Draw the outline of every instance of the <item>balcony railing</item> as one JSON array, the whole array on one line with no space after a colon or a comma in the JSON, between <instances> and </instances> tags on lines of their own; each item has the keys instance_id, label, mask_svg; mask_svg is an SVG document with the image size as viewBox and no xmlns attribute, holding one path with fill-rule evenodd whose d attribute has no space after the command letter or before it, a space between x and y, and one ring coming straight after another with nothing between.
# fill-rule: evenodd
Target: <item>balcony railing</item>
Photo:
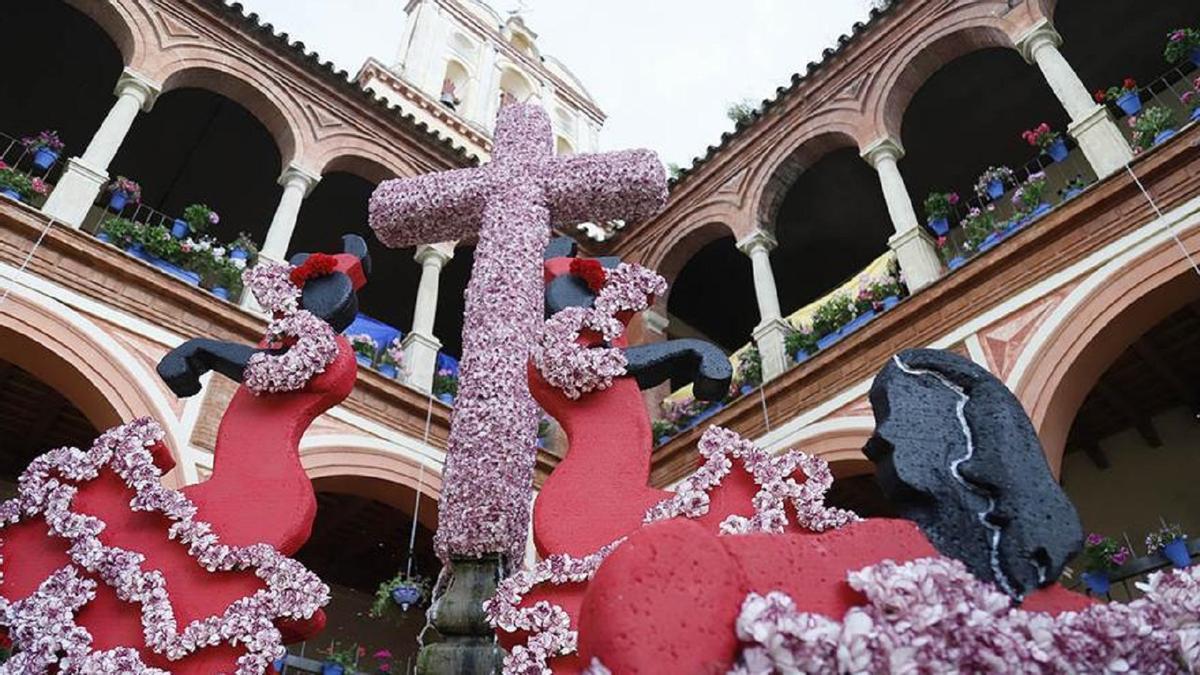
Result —
<instances>
[{"instance_id":1,"label":"balcony railing","mask_svg":"<svg viewBox=\"0 0 1200 675\"><path fill-rule=\"evenodd\" d=\"M2 190L6 186L0 185L4 197L40 208L61 174L64 163L64 153L30 150L22 140L0 132L0 162L7 168L22 174L39 189L26 194L21 194L14 189Z\"/></svg>"},{"instance_id":2,"label":"balcony railing","mask_svg":"<svg viewBox=\"0 0 1200 675\"><path fill-rule=\"evenodd\" d=\"M1128 561L1108 575L1111 583L1109 592L1099 597L1109 600L1129 601L1141 596L1141 592L1136 585L1145 580L1152 573L1172 567L1172 563L1160 553L1156 553ZM1193 563L1200 557L1200 537L1188 541L1187 548L1190 559ZM1088 591L1082 580L1082 575L1077 573L1069 582L1063 581L1071 589L1082 593ZM1132 544L1127 541L1128 546L1132 550Z\"/></svg>"}]
</instances>

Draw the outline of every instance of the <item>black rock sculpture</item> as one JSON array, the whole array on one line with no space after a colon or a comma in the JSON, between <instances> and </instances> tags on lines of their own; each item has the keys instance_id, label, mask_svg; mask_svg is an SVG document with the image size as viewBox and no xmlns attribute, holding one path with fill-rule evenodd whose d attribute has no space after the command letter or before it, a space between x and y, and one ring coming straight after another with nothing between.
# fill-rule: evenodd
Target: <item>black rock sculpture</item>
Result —
<instances>
[{"instance_id":1,"label":"black rock sculpture","mask_svg":"<svg viewBox=\"0 0 1200 675\"><path fill-rule=\"evenodd\" d=\"M1017 600L1036 588L1053 583L1082 546L1083 532L1076 510L1054 478L1033 427L1019 401L999 380L971 361L948 351L908 350L894 357L875 379L869 395L877 427L864 452L876 465L877 480L903 516L916 522L938 551L965 563L976 576L993 583Z\"/></svg>"}]
</instances>

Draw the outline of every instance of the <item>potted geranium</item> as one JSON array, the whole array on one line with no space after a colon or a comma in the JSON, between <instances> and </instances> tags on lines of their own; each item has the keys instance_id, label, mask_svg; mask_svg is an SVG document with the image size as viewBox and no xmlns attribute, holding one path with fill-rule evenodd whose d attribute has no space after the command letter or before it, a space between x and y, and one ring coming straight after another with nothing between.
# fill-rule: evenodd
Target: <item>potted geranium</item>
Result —
<instances>
[{"instance_id":1,"label":"potted geranium","mask_svg":"<svg viewBox=\"0 0 1200 675\"><path fill-rule=\"evenodd\" d=\"M1192 28L1183 28L1175 30L1168 34L1168 40L1164 52L1164 57L1168 63L1174 64L1189 58L1196 66L1200 67L1200 31Z\"/></svg>"},{"instance_id":2,"label":"potted geranium","mask_svg":"<svg viewBox=\"0 0 1200 675\"><path fill-rule=\"evenodd\" d=\"M942 236L936 240L935 244L939 255L949 270L954 271L966 263L966 257L960 249L946 236Z\"/></svg>"},{"instance_id":3,"label":"potted geranium","mask_svg":"<svg viewBox=\"0 0 1200 675\"><path fill-rule=\"evenodd\" d=\"M436 371L433 380L433 393L440 400L448 405L452 405L458 393L458 375L448 368L441 368Z\"/></svg>"},{"instance_id":4,"label":"potted geranium","mask_svg":"<svg viewBox=\"0 0 1200 675\"><path fill-rule=\"evenodd\" d=\"M928 194L924 203L924 207L928 223L933 232L939 236L943 236L949 232L949 219L953 212L953 207L959 203L960 198L958 194L953 192L947 193L935 193Z\"/></svg>"},{"instance_id":5,"label":"potted geranium","mask_svg":"<svg viewBox=\"0 0 1200 675\"><path fill-rule=\"evenodd\" d=\"M652 432L656 446L663 444L676 434L678 430L674 423L665 419L655 419L652 423Z\"/></svg>"},{"instance_id":6,"label":"potted geranium","mask_svg":"<svg viewBox=\"0 0 1200 675\"><path fill-rule=\"evenodd\" d=\"M755 345L749 345L738 357L737 369L734 378L740 383L739 390L745 395L762 384L763 378L761 353Z\"/></svg>"},{"instance_id":7,"label":"potted geranium","mask_svg":"<svg viewBox=\"0 0 1200 675\"><path fill-rule=\"evenodd\" d=\"M1091 532L1087 537L1083 551L1085 570L1082 576L1085 583L1091 592L1098 595L1103 595L1108 593L1111 583L1110 574L1119 567L1129 560L1130 554L1129 549L1120 546L1114 539Z\"/></svg>"},{"instance_id":8,"label":"potted geranium","mask_svg":"<svg viewBox=\"0 0 1200 675\"><path fill-rule=\"evenodd\" d=\"M27 151L33 153L32 162L34 166L43 171L47 170L58 160L64 147L64 143L60 139L56 131L50 130L44 130L36 135L24 138L22 142Z\"/></svg>"},{"instance_id":9,"label":"potted geranium","mask_svg":"<svg viewBox=\"0 0 1200 675\"><path fill-rule=\"evenodd\" d=\"M1049 156L1055 162L1063 162L1068 156L1069 152L1062 134L1052 130L1048 124L1044 122L1031 129L1023 132L1022 137L1029 145L1036 147Z\"/></svg>"},{"instance_id":10,"label":"potted geranium","mask_svg":"<svg viewBox=\"0 0 1200 675\"><path fill-rule=\"evenodd\" d=\"M388 649L381 649L374 653L373 657L377 662L376 669L379 674L384 675L391 674L394 658L392 654Z\"/></svg>"},{"instance_id":11,"label":"potted geranium","mask_svg":"<svg viewBox=\"0 0 1200 675\"><path fill-rule=\"evenodd\" d=\"M32 178L27 174L0 162L0 194L19 202L24 202L30 199L34 195L45 195L48 191L48 185L40 178Z\"/></svg>"},{"instance_id":12,"label":"potted geranium","mask_svg":"<svg viewBox=\"0 0 1200 675\"><path fill-rule=\"evenodd\" d=\"M108 208L119 213L130 203L137 204L141 199L141 188L138 183L123 176L118 176L105 187L109 195Z\"/></svg>"},{"instance_id":13,"label":"potted geranium","mask_svg":"<svg viewBox=\"0 0 1200 675\"><path fill-rule=\"evenodd\" d=\"M983 252L998 244L1001 239L1001 231L997 226L994 216L995 206L989 204L986 208L972 207L962 221L962 226L966 239L967 244L974 250L978 252Z\"/></svg>"},{"instance_id":14,"label":"potted geranium","mask_svg":"<svg viewBox=\"0 0 1200 675\"><path fill-rule=\"evenodd\" d=\"M1196 89L1185 92L1181 97L1181 102L1189 113L1189 121L1200 121L1200 97ZM1196 83L1197 89L1200 89L1200 78Z\"/></svg>"},{"instance_id":15,"label":"potted geranium","mask_svg":"<svg viewBox=\"0 0 1200 675\"><path fill-rule=\"evenodd\" d=\"M992 200L1000 198L1006 191L1008 185L1014 182L1014 172L1006 166L990 167L980 175L975 186L975 192L981 199Z\"/></svg>"},{"instance_id":16,"label":"potted geranium","mask_svg":"<svg viewBox=\"0 0 1200 675\"><path fill-rule=\"evenodd\" d=\"M808 328L803 326L798 330L790 332L785 339L785 347L788 354L792 355L797 364L802 363L818 351L818 339L814 332Z\"/></svg>"},{"instance_id":17,"label":"potted geranium","mask_svg":"<svg viewBox=\"0 0 1200 675\"><path fill-rule=\"evenodd\" d=\"M1018 221L1019 225L1023 225L1046 212L1052 207L1042 200L1047 184L1046 175L1042 172L1037 172L1030 175L1014 194L1012 198L1012 204L1021 217Z\"/></svg>"},{"instance_id":18,"label":"potted geranium","mask_svg":"<svg viewBox=\"0 0 1200 675\"><path fill-rule=\"evenodd\" d=\"M238 259L246 261L248 266L254 266L257 262L259 250L253 239L246 232L240 232L238 236L230 245L229 257L232 259Z\"/></svg>"},{"instance_id":19,"label":"potted geranium","mask_svg":"<svg viewBox=\"0 0 1200 675\"><path fill-rule=\"evenodd\" d=\"M1147 554L1154 555L1159 552L1165 557L1177 568L1187 568L1190 564L1190 555L1188 549L1187 535L1178 524L1164 524L1161 528L1149 534L1146 539Z\"/></svg>"},{"instance_id":20,"label":"potted geranium","mask_svg":"<svg viewBox=\"0 0 1200 675\"><path fill-rule=\"evenodd\" d=\"M369 368L373 368L376 354L378 348L374 339L368 334L359 333L346 336L352 347L356 355L356 359L360 365Z\"/></svg>"},{"instance_id":21,"label":"potted geranium","mask_svg":"<svg viewBox=\"0 0 1200 675\"><path fill-rule=\"evenodd\" d=\"M404 380L407 375L404 350L401 339L397 337L388 345L380 355L378 369L380 373L390 378Z\"/></svg>"},{"instance_id":22,"label":"potted geranium","mask_svg":"<svg viewBox=\"0 0 1200 675\"><path fill-rule=\"evenodd\" d=\"M123 218L116 217L105 220L97 230L96 237L100 240L126 250L135 245L140 239L140 233L144 226L140 223Z\"/></svg>"},{"instance_id":23,"label":"potted geranium","mask_svg":"<svg viewBox=\"0 0 1200 675\"><path fill-rule=\"evenodd\" d=\"M343 675L347 669L353 669L356 665L359 658L365 655L365 649L357 645L338 650L336 641L332 641L326 649L321 651L323 658L321 675Z\"/></svg>"},{"instance_id":24,"label":"potted geranium","mask_svg":"<svg viewBox=\"0 0 1200 675\"><path fill-rule=\"evenodd\" d=\"M390 579L380 584L377 588L374 601L369 612L370 616L378 618L382 616L390 605L394 604L406 612L410 607L418 605L429 598L431 587L428 579L418 574L410 575L404 572L400 572Z\"/></svg>"},{"instance_id":25,"label":"potted geranium","mask_svg":"<svg viewBox=\"0 0 1200 675\"><path fill-rule=\"evenodd\" d=\"M1130 118L1129 124L1134 131L1133 140L1139 151L1147 150L1164 142L1175 135L1175 119L1173 113L1164 106L1149 106L1140 115Z\"/></svg>"},{"instance_id":26,"label":"potted geranium","mask_svg":"<svg viewBox=\"0 0 1200 675\"><path fill-rule=\"evenodd\" d=\"M1061 201L1065 202L1073 198L1082 192L1087 186L1087 182L1081 174L1077 174L1076 176L1070 179L1060 191Z\"/></svg>"},{"instance_id":27,"label":"potted geranium","mask_svg":"<svg viewBox=\"0 0 1200 675\"><path fill-rule=\"evenodd\" d=\"M174 220L171 233L177 239L186 238L190 234L203 235L211 225L219 224L219 215L205 204L192 204L185 208L182 218Z\"/></svg>"},{"instance_id":28,"label":"potted geranium","mask_svg":"<svg viewBox=\"0 0 1200 675\"><path fill-rule=\"evenodd\" d=\"M842 336L842 328L848 324L854 318L853 309L853 302L849 295L842 293L838 293L820 305L813 314L812 326L813 330L818 336L818 345L820 349L825 349L838 341Z\"/></svg>"},{"instance_id":29,"label":"potted geranium","mask_svg":"<svg viewBox=\"0 0 1200 675\"><path fill-rule=\"evenodd\" d=\"M1096 102L1103 103L1107 101L1115 103L1120 109L1128 115L1136 115L1141 111L1142 107L1137 81L1132 78L1126 78L1120 86L1115 86L1105 90L1098 90L1095 94Z\"/></svg>"}]
</instances>

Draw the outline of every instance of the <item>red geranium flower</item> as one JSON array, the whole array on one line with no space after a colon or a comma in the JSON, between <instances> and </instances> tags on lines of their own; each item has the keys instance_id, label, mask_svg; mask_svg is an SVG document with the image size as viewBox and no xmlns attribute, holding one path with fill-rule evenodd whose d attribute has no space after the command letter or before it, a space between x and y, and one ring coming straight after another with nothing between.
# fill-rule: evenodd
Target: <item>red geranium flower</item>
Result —
<instances>
[{"instance_id":1,"label":"red geranium flower","mask_svg":"<svg viewBox=\"0 0 1200 675\"><path fill-rule=\"evenodd\" d=\"M318 277L326 276L334 272L337 266L337 260L335 256L322 253L313 253L302 264L291 271L289 276L292 283L298 287L303 288L307 280Z\"/></svg>"},{"instance_id":2,"label":"red geranium flower","mask_svg":"<svg viewBox=\"0 0 1200 675\"><path fill-rule=\"evenodd\" d=\"M1126 78L1123 83L1124 89L1131 90L1137 88L1137 82L1132 78Z\"/></svg>"},{"instance_id":3,"label":"red geranium flower","mask_svg":"<svg viewBox=\"0 0 1200 675\"><path fill-rule=\"evenodd\" d=\"M1097 90L1094 94L1095 101L1099 103L1104 103L1107 99L1106 93L1102 90Z\"/></svg>"},{"instance_id":4,"label":"red geranium flower","mask_svg":"<svg viewBox=\"0 0 1200 675\"><path fill-rule=\"evenodd\" d=\"M607 281L607 274L599 261L592 259L576 259L571 262L569 270L572 275L579 277L584 280L588 287L595 293L599 293Z\"/></svg>"}]
</instances>

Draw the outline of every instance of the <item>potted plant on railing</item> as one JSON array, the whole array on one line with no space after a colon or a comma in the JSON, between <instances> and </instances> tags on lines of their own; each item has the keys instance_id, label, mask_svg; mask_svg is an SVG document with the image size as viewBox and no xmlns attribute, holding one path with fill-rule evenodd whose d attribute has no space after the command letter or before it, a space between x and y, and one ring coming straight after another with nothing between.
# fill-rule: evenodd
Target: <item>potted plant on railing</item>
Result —
<instances>
[{"instance_id":1,"label":"potted plant on railing","mask_svg":"<svg viewBox=\"0 0 1200 675\"><path fill-rule=\"evenodd\" d=\"M1180 100L1189 114L1189 121L1200 121L1200 77L1193 82L1193 89L1186 92L1182 95Z\"/></svg>"},{"instance_id":2,"label":"potted plant on railing","mask_svg":"<svg viewBox=\"0 0 1200 675\"><path fill-rule=\"evenodd\" d=\"M171 235L178 239L183 239L191 235L201 235L207 232L208 228L219 223L219 215L205 204L192 204L185 208L182 218L174 220L171 230Z\"/></svg>"},{"instance_id":3,"label":"potted plant on railing","mask_svg":"<svg viewBox=\"0 0 1200 675\"><path fill-rule=\"evenodd\" d=\"M945 236L949 231L949 219L953 212L953 207L959 203L960 198L958 194L953 192L947 193L939 193L935 192L928 195L924 203L924 208L929 226L933 232L939 236Z\"/></svg>"},{"instance_id":4,"label":"potted plant on railing","mask_svg":"<svg viewBox=\"0 0 1200 675\"><path fill-rule=\"evenodd\" d=\"M0 194L19 202L26 202L34 195L45 195L48 191L48 185L40 178L32 178L27 174L0 162Z\"/></svg>"},{"instance_id":5,"label":"potted plant on railing","mask_svg":"<svg viewBox=\"0 0 1200 675\"><path fill-rule=\"evenodd\" d=\"M1181 569L1190 566L1190 555L1188 551L1187 535L1178 524L1165 524L1158 530L1150 533L1146 539L1147 554L1152 555L1160 553L1176 567Z\"/></svg>"},{"instance_id":6,"label":"potted plant on railing","mask_svg":"<svg viewBox=\"0 0 1200 675\"><path fill-rule=\"evenodd\" d=\"M401 338L397 337L388 345L380 355L378 368L379 372L387 377L404 381L407 376L407 370L404 350Z\"/></svg>"},{"instance_id":7,"label":"potted plant on railing","mask_svg":"<svg viewBox=\"0 0 1200 675\"><path fill-rule=\"evenodd\" d=\"M343 649L337 649L337 641L332 641L326 649L321 651L323 658L321 675L343 675L347 669L353 669L359 658L365 655L365 649L357 645Z\"/></svg>"},{"instance_id":8,"label":"potted plant on railing","mask_svg":"<svg viewBox=\"0 0 1200 675\"><path fill-rule=\"evenodd\" d=\"M873 304L872 308L877 314L889 310L897 305L904 292L899 280L890 276L886 278L872 280L869 286Z\"/></svg>"},{"instance_id":9,"label":"potted plant on railing","mask_svg":"<svg viewBox=\"0 0 1200 675\"><path fill-rule=\"evenodd\" d=\"M825 349L838 341L842 336L841 329L853 319L853 303L848 294L838 293L820 305L814 312L812 329L818 336L818 345L820 349Z\"/></svg>"},{"instance_id":10,"label":"potted plant on railing","mask_svg":"<svg viewBox=\"0 0 1200 675\"><path fill-rule=\"evenodd\" d=\"M1062 202L1066 202L1082 193L1087 186L1087 181L1081 174L1077 174L1075 177L1071 178L1059 192L1060 196Z\"/></svg>"},{"instance_id":11,"label":"potted plant on railing","mask_svg":"<svg viewBox=\"0 0 1200 675\"><path fill-rule=\"evenodd\" d=\"M404 572L399 572L392 578L380 584L377 588L374 601L369 611L369 615L376 618L383 616L389 606L394 605L407 612L410 607L418 606L430 597L431 587L428 579L418 574L410 575Z\"/></svg>"},{"instance_id":12,"label":"potted plant on railing","mask_svg":"<svg viewBox=\"0 0 1200 675\"><path fill-rule=\"evenodd\" d=\"M236 260L238 259L246 261L246 265L251 267L257 264L259 250L253 239L246 232L240 232L237 238L230 244L229 257Z\"/></svg>"},{"instance_id":13,"label":"potted plant on railing","mask_svg":"<svg viewBox=\"0 0 1200 675\"><path fill-rule=\"evenodd\" d=\"M1173 113L1164 106L1149 106L1140 115L1130 118L1128 123L1134 131L1133 142L1138 152L1147 150L1164 142L1175 135L1175 119Z\"/></svg>"},{"instance_id":14,"label":"potted plant on railing","mask_svg":"<svg viewBox=\"0 0 1200 675\"><path fill-rule=\"evenodd\" d=\"M965 251L960 251L954 244L948 236L942 236L937 239L935 243L937 251L939 255L950 271L954 271L966 263L967 257L964 255Z\"/></svg>"},{"instance_id":15,"label":"potted plant on railing","mask_svg":"<svg viewBox=\"0 0 1200 675\"><path fill-rule=\"evenodd\" d=\"M167 229L158 225L148 225L141 229L138 245L128 250L131 254L147 262L163 271L192 285L198 285L201 281L201 274L195 270L203 267L196 262L194 249L173 238ZM182 266L187 264L191 269Z\"/></svg>"},{"instance_id":16,"label":"potted plant on railing","mask_svg":"<svg viewBox=\"0 0 1200 675\"><path fill-rule=\"evenodd\" d=\"M436 397L444 403L448 405L452 405L457 395L459 382L457 374L451 370L446 368L436 370L433 380L433 392Z\"/></svg>"},{"instance_id":17,"label":"potted plant on railing","mask_svg":"<svg viewBox=\"0 0 1200 675\"><path fill-rule=\"evenodd\" d=\"M696 412L696 401L690 397L681 397L673 400L669 399L663 401L661 405L663 412L663 418L679 431L685 431L691 428L695 423L693 419Z\"/></svg>"},{"instance_id":18,"label":"potted plant on railing","mask_svg":"<svg viewBox=\"0 0 1200 675\"><path fill-rule=\"evenodd\" d=\"M394 662L394 657L390 651L386 649L380 649L372 655L376 662L376 672L380 675L390 675Z\"/></svg>"},{"instance_id":19,"label":"potted plant on railing","mask_svg":"<svg viewBox=\"0 0 1200 675\"><path fill-rule=\"evenodd\" d=\"M107 208L119 213L130 203L137 204L141 201L141 186L136 182L123 176L118 176L105 187L109 197Z\"/></svg>"},{"instance_id":20,"label":"potted plant on railing","mask_svg":"<svg viewBox=\"0 0 1200 675\"><path fill-rule=\"evenodd\" d=\"M1020 216L1013 231L1018 228L1023 226L1050 210L1050 205L1042 200L1047 184L1046 175L1042 172L1037 172L1030 175L1014 194L1012 198L1012 204Z\"/></svg>"},{"instance_id":21,"label":"potted plant on railing","mask_svg":"<svg viewBox=\"0 0 1200 675\"><path fill-rule=\"evenodd\" d=\"M351 334L346 336L356 354L356 358L360 366L370 368L374 368L374 363L377 350L377 345L374 339L368 334L358 333L360 334Z\"/></svg>"},{"instance_id":22,"label":"potted plant on railing","mask_svg":"<svg viewBox=\"0 0 1200 675\"><path fill-rule=\"evenodd\" d=\"M805 361L818 351L818 340L816 334L810 329L802 325L799 330L792 331L785 337L785 347L788 354L792 355L795 363L799 364Z\"/></svg>"},{"instance_id":23,"label":"potted plant on railing","mask_svg":"<svg viewBox=\"0 0 1200 675\"><path fill-rule=\"evenodd\" d=\"M762 360L761 353L755 345L750 345L739 355L735 379L740 383L739 391L744 395L761 385L763 381Z\"/></svg>"},{"instance_id":24,"label":"potted plant on railing","mask_svg":"<svg viewBox=\"0 0 1200 675\"><path fill-rule=\"evenodd\" d=\"M1200 31L1192 28L1183 28L1175 30L1168 34L1168 38L1164 53L1164 58L1168 63L1174 64L1187 59L1200 68Z\"/></svg>"},{"instance_id":25,"label":"potted plant on railing","mask_svg":"<svg viewBox=\"0 0 1200 675\"><path fill-rule=\"evenodd\" d=\"M244 261L230 259L210 254L207 259L200 263L202 280L202 285L214 295L224 300L240 297L242 287L241 275L245 268ZM224 248L217 248L210 251L224 253Z\"/></svg>"},{"instance_id":26,"label":"potted plant on railing","mask_svg":"<svg viewBox=\"0 0 1200 675\"><path fill-rule=\"evenodd\" d=\"M981 200L992 200L999 199L1007 190L1007 186L1014 182L1014 172L1006 166L990 167L980 175L974 189Z\"/></svg>"},{"instance_id":27,"label":"potted plant on railing","mask_svg":"<svg viewBox=\"0 0 1200 675\"><path fill-rule=\"evenodd\" d=\"M1114 539L1091 532L1086 539L1083 552L1085 568L1082 578L1089 591L1097 595L1106 595L1111 587L1111 573L1126 562L1130 556L1129 549L1120 546Z\"/></svg>"},{"instance_id":28,"label":"potted plant on railing","mask_svg":"<svg viewBox=\"0 0 1200 675\"><path fill-rule=\"evenodd\" d=\"M655 419L652 423L652 433L656 446L663 445L672 437L676 434L678 430L674 423L665 419Z\"/></svg>"},{"instance_id":29,"label":"potted plant on railing","mask_svg":"<svg viewBox=\"0 0 1200 675\"><path fill-rule=\"evenodd\" d=\"M113 217L104 221L96 232L96 237L102 241L126 250L138 244L141 236L141 230L145 227L142 224L125 218Z\"/></svg>"},{"instance_id":30,"label":"potted plant on railing","mask_svg":"<svg viewBox=\"0 0 1200 675\"><path fill-rule=\"evenodd\" d=\"M1132 78L1126 78L1120 86L1115 86L1105 90L1098 90L1095 94L1097 103L1113 102L1124 112L1128 115L1136 115L1142 110L1142 104L1137 82Z\"/></svg>"},{"instance_id":31,"label":"potted plant on railing","mask_svg":"<svg viewBox=\"0 0 1200 675\"><path fill-rule=\"evenodd\" d=\"M967 242L971 249L981 253L995 246L1002 238L1002 228L998 228L994 216L995 206L990 204L984 209L972 207L962 221L962 226Z\"/></svg>"},{"instance_id":32,"label":"potted plant on railing","mask_svg":"<svg viewBox=\"0 0 1200 675\"><path fill-rule=\"evenodd\" d=\"M1022 137L1029 145L1038 148L1055 162L1062 162L1067 158L1069 153L1066 142L1061 133L1052 130L1048 123L1043 122L1034 128L1023 132Z\"/></svg>"},{"instance_id":33,"label":"potted plant on railing","mask_svg":"<svg viewBox=\"0 0 1200 675\"><path fill-rule=\"evenodd\" d=\"M22 144L33 156L32 162L35 167L43 171L47 170L59 159L64 146L56 131L50 130L44 130L36 135L22 139Z\"/></svg>"}]
</instances>

